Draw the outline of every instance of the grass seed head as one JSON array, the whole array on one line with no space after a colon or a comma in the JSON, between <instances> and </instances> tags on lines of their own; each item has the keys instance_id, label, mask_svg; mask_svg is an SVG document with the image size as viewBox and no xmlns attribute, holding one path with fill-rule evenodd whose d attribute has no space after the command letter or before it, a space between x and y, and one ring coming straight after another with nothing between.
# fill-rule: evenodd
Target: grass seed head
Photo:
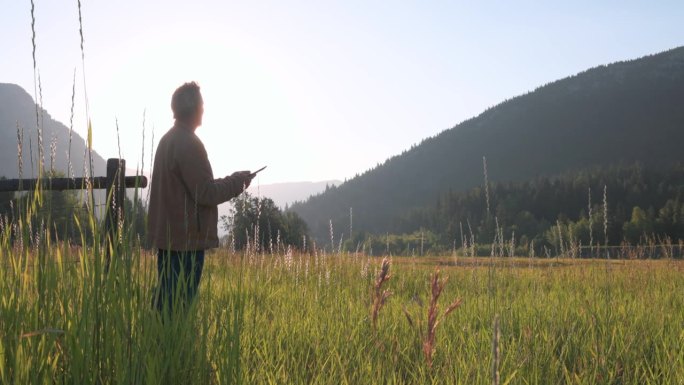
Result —
<instances>
[{"instance_id":1,"label":"grass seed head","mask_svg":"<svg viewBox=\"0 0 684 385\"><path fill-rule=\"evenodd\" d=\"M371 312L372 328L375 329L378 315L380 310L385 304L387 300L392 294L392 292L388 290L383 290L383 284L390 279L391 275L389 274L390 262L388 258L384 258L382 261L380 270L376 278L374 286L373 297Z\"/></svg>"},{"instance_id":2,"label":"grass seed head","mask_svg":"<svg viewBox=\"0 0 684 385\"><path fill-rule=\"evenodd\" d=\"M442 293L449 277L446 277L440 281L439 276L439 270L436 270L431 279L431 299L428 307L427 322L427 328L423 337L423 351L428 367L432 368L433 359L436 349L436 333L437 327L447 315L459 307L462 302L460 298L455 299L447 308L440 318L439 313L438 300ZM405 309L405 313L410 324L413 325L412 321Z\"/></svg>"}]
</instances>

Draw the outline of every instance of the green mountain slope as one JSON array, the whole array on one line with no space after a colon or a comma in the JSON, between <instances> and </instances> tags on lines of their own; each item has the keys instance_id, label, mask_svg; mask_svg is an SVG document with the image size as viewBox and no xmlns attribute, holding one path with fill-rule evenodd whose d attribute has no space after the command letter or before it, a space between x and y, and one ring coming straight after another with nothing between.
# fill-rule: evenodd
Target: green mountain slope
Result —
<instances>
[{"instance_id":1,"label":"green mountain slope","mask_svg":"<svg viewBox=\"0 0 684 385\"><path fill-rule=\"evenodd\" d=\"M330 219L337 234L349 231L349 208L353 209L353 230L377 232L389 231L397 218L412 208L434 203L440 195L451 190L459 191L483 184L483 156L487 159L489 181L516 181L598 166L639 162L647 166L669 165L684 160L684 46L669 51L635 60L598 67L541 87L532 92L504 102L467 121L426 140L375 168L319 195L291 207L308 222L314 236L320 239L328 239Z\"/></svg>"}]
</instances>

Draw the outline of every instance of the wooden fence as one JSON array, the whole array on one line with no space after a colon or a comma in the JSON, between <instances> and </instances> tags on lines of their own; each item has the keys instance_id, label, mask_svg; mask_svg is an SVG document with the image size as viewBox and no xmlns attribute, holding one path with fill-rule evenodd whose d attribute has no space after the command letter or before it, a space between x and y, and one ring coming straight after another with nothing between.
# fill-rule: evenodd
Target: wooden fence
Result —
<instances>
[{"instance_id":1,"label":"wooden fence","mask_svg":"<svg viewBox=\"0 0 684 385\"><path fill-rule=\"evenodd\" d=\"M76 190L84 189L90 185L94 189L106 189L108 198L105 213L105 223L109 244L114 246L119 222L124 221L125 188L146 188L148 182L146 176L136 176L126 177L125 172L125 159L107 159L106 173L105 177L79 178L45 178L0 180L0 192L32 191L38 188L53 191ZM109 248L107 248L107 255L109 255Z\"/></svg>"}]
</instances>

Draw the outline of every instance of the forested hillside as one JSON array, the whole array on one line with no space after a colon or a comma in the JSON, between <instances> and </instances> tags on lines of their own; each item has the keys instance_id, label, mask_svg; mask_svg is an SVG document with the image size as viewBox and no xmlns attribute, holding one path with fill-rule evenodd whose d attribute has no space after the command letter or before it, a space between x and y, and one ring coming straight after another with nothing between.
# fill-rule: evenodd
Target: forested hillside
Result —
<instances>
[{"instance_id":1,"label":"forested hillside","mask_svg":"<svg viewBox=\"0 0 684 385\"><path fill-rule=\"evenodd\" d=\"M541 87L532 92L504 102L423 142L337 187L291 207L308 222L313 235L320 240L329 239L330 220L336 233L347 232L350 208L353 213L353 230L377 233L396 230L410 231L411 223L404 220L411 210L432 204L449 191L460 192L484 184L483 156L486 160L489 181L524 181L571 171L639 162L645 167L672 165L684 161L681 145L684 138L684 47L635 60L601 66ZM535 210L520 205L521 210ZM618 195L612 198L617 203Z\"/></svg>"},{"instance_id":2,"label":"forested hillside","mask_svg":"<svg viewBox=\"0 0 684 385\"><path fill-rule=\"evenodd\" d=\"M410 253L417 248L421 241L426 252L445 251L475 243L483 245L504 241L527 247L532 241L538 251L546 247L557 253L562 244L605 246L621 244L676 243L684 239L684 164L678 164L668 168L649 168L636 164L631 166L605 167L579 172L572 172L553 177L539 177L523 182L500 182L489 185L489 206L484 188L477 187L467 191L446 193L429 206L413 209L400 217L387 232L396 234L388 240L386 234L374 235L358 231L347 244L350 249L361 245L369 248L373 243L376 252L384 252L388 246L393 253ZM604 218L604 209L607 213L607 222Z\"/></svg>"}]
</instances>

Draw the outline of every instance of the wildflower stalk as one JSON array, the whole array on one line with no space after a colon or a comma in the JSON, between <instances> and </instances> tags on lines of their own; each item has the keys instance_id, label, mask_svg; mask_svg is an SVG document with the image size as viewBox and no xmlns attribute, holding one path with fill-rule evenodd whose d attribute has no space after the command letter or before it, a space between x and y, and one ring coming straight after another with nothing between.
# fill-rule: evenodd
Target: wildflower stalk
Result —
<instances>
[{"instance_id":1,"label":"wildflower stalk","mask_svg":"<svg viewBox=\"0 0 684 385\"><path fill-rule=\"evenodd\" d=\"M589 187L588 192L588 203L589 235L589 236L590 257L593 257L593 227L592 206L591 191L591 187Z\"/></svg>"},{"instance_id":2,"label":"wildflower stalk","mask_svg":"<svg viewBox=\"0 0 684 385\"><path fill-rule=\"evenodd\" d=\"M486 157L484 155L483 157L483 166L485 190L486 203L487 211L487 217L489 217L491 211L490 208L489 186L488 179L488 173Z\"/></svg>"},{"instance_id":3,"label":"wildflower stalk","mask_svg":"<svg viewBox=\"0 0 684 385\"><path fill-rule=\"evenodd\" d=\"M604 236L605 242L604 244L607 249L608 243L608 233L607 235L608 227L608 215L607 194L607 187L605 184L604 187L603 200L604 232ZM608 252L606 255L608 256Z\"/></svg>"},{"instance_id":4,"label":"wildflower stalk","mask_svg":"<svg viewBox=\"0 0 684 385\"><path fill-rule=\"evenodd\" d=\"M499 385L500 381L499 365L500 363L500 347L499 343L500 337L500 332L499 319L498 315L495 315L493 326L492 351L492 385Z\"/></svg>"}]
</instances>

